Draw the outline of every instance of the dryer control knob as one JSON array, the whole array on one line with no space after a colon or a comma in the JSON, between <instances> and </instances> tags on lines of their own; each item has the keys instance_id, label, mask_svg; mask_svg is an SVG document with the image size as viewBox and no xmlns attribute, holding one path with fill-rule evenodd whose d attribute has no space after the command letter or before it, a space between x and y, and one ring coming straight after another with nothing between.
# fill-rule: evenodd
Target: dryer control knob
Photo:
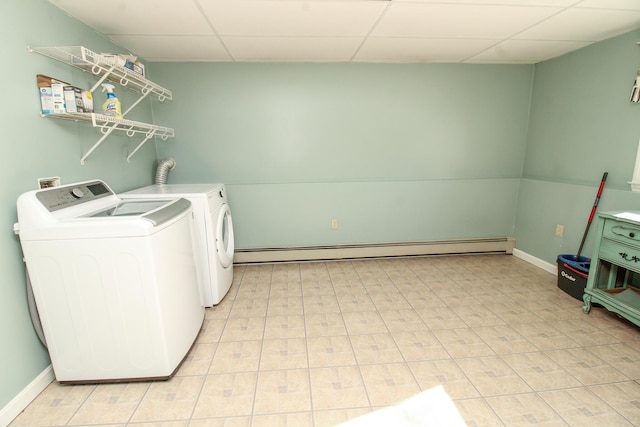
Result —
<instances>
[{"instance_id":1,"label":"dryer control knob","mask_svg":"<svg viewBox=\"0 0 640 427\"><path fill-rule=\"evenodd\" d=\"M71 194L74 198L79 199L83 197L84 195L84 193L80 188L76 187L71 190Z\"/></svg>"}]
</instances>

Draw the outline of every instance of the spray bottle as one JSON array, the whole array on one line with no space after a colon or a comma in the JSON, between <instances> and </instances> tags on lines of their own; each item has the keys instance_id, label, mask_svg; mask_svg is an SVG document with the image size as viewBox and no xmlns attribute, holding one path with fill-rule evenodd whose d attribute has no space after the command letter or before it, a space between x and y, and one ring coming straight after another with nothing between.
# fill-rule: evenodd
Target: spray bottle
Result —
<instances>
[{"instance_id":1,"label":"spray bottle","mask_svg":"<svg viewBox=\"0 0 640 427\"><path fill-rule=\"evenodd\" d=\"M121 104L113 91L114 90L114 86L110 84L102 84L103 90L107 92L107 98L102 107L105 115L120 119L124 118L123 117L121 109Z\"/></svg>"}]
</instances>

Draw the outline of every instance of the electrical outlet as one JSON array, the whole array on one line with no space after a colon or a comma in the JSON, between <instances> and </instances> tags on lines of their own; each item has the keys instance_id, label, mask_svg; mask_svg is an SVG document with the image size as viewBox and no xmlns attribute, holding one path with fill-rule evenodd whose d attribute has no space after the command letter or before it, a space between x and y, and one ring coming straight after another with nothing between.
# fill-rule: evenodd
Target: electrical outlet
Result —
<instances>
[{"instance_id":1,"label":"electrical outlet","mask_svg":"<svg viewBox=\"0 0 640 427\"><path fill-rule=\"evenodd\" d=\"M555 231L555 235L559 237L562 237L564 233L564 226L560 224L557 224L556 227Z\"/></svg>"},{"instance_id":2,"label":"electrical outlet","mask_svg":"<svg viewBox=\"0 0 640 427\"><path fill-rule=\"evenodd\" d=\"M331 224L331 229L335 230L338 229L338 219L332 219Z\"/></svg>"}]
</instances>

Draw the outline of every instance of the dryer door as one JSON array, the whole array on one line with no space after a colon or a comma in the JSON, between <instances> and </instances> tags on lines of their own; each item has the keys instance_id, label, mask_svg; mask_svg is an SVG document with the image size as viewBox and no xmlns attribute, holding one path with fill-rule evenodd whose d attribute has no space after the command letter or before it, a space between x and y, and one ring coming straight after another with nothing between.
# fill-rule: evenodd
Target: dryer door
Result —
<instances>
[{"instance_id":1,"label":"dryer door","mask_svg":"<svg viewBox=\"0 0 640 427\"><path fill-rule=\"evenodd\" d=\"M223 204L220 209L217 219L216 226L216 245L218 260L223 267L228 267L233 263L234 249L234 240L233 227L230 209L227 204Z\"/></svg>"}]
</instances>

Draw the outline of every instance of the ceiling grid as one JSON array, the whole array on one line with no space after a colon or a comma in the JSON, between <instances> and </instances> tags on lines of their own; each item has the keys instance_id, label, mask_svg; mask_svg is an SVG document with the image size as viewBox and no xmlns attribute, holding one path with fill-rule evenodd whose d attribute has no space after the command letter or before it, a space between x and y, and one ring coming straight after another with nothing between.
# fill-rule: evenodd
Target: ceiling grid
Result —
<instances>
[{"instance_id":1,"label":"ceiling grid","mask_svg":"<svg viewBox=\"0 0 640 427\"><path fill-rule=\"evenodd\" d=\"M530 64L547 60L632 30L640 28L640 0L169 0L162 2L155 0L109 0L110 14L95 14L95 3L84 0L48 0L54 5L109 38L116 44L150 62L164 61L249 62L288 62L489 63Z\"/></svg>"}]
</instances>

